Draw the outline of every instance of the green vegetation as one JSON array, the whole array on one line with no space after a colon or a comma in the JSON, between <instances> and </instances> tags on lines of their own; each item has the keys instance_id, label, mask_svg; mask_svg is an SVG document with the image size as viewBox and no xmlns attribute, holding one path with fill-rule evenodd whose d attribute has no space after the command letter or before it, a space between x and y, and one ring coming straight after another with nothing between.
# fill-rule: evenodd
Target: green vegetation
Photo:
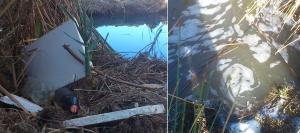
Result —
<instances>
[{"instance_id":1,"label":"green vegetation","mask_svg":"<svg viewBox=\"0 0 300 133\"><path fill-rule=\"evenodd\" d=\"M84 52L85 58L85 63L86 73L89 74L90 74L90 64L92 57L91 58L91 53L99 44L104 46L107 50L113 52L113 50L103 37L96 31L92 20L87 14L87 8L81 5L78 0L74 0L73 3L76 7L76 12L74 13L73 11L73 15L70 11L68 11L66 7L62 6L60 6L61 10L65 12L69 18L73 20L75 22L81 36L83 40L83 43L82 43L85 47L85 54ZM75 14L76 13L78 14L78 17L76 19ZM77 40L77 41L81 43L81 42Z\"/></svg>"}]
</instances>

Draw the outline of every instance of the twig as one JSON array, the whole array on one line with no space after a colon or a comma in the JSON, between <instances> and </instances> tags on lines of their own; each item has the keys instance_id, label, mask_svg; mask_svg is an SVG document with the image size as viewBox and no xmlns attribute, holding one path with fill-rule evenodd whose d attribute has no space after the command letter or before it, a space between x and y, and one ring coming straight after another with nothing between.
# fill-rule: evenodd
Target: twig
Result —
<instances>
[{"instance_id":1,"label":"twig","mask_svg":"<svg viewBox=\"0 0 300 133\"><path fill-rule=\"evenodd\" d=\"M168 33L169 34L173 31L176 26L178 26L179 23L182 22L183 16L180 16L176 21L175 23L170 29Z\"/></svg>"},{"instance_id":2,"label":"twig","mask_svg":"<svg viewBox=\"0 0 300 133\"><path fill-rule=\"evenodd\" d=\"M176 96L171 94L169 94L167 95L182 101L188 103L195 105L197 103L192 102L182 98Z\"/></svg>"},{"instance_id":3,"label":"twig","mask_svg":"<svg viewBox=\"0 0 300 133\"><path fill-rule=\"evenodd\" d=\"M0 19L4 13L8 10L15 1L16 0L11 0L7 5L0 13Z\"/></svg>"},{"instance_id":4,"label":"twig","mask_svg":"<svg viewBox=\"0 0 300 133\"><path fill-rule=\"evenodd\" d=\"M275 54L277 54L282 50L286 48L288 46L300 40L300 36L298 39L296 39L293 41L284 46L283 46L276 51Z\"/></svg>"},{"instance_id":5,"label":"twig","mask_svg":"<svg viewBox=\"0 0 300 133\"><path fill-rule=\"evenodd\" d=\"M15 90L16 92L18 90L18 86L16 76L15 65L16 64L12 63L12 72L13 82Z\"/></svg>"},{"instance_id":6,"label":"twig","mask_svg":"<svg viewBox=\"0 0 300 133\"><path fill-rule=\"evenodd\" d=\"M227 125L231 116L233 111L235 107L235 101L232 105L232 106L227 117L225 121L225 123L222 129L222 132L220 133L224 133Z\"/></svg>"},{"instance_id":7,"label":"twig","mask_svg":"<svg viewBox=\"0 0 300 133\"><path fill-rule=\"evenodd\" d=\"M107 78L111 80L117 81L117 82L126 84L134 87L148 89L152 90L153 89L162 89L160 88L154 88L148 87L141 85L136 84L126 81L112 77L105 74L102 73L104 72L102 72L91 66L90 66L92 70L96 72L98 74ZM84 61L80 58L70 49L68 45L67 46L66 44L62 46L76 59L76 60L82 64L84 64Z\"/></svg>"},{"instance_id":8,"label":"twig","mask_svg":"<svg viewBox=\"0 0 300 133\"><path fill-rule=\"evenodd\" d=\"M25 71L29 65L30 63L33 59L35 55L35 52L39 49L32 49L34 50L30 50L33 52L29 58L25 65L18 76L16 82L17 80L17 86L19 86L22 80L25 75L24 76Z\"/></svg>"},{"instance_id":9,"label":"twig","mask_svg":"<svg viewBox=\"0 0 300 133\"><path fill-rule=\"evenodd\" d=\"M28 114L32 114L27 110L25 109L21 103L20 105L20 102L12 95L1 85L0 86L0 91L10 98L12 101L16 103L18 107L22 109L22 110Z\"/></svg>"}]
</instances>

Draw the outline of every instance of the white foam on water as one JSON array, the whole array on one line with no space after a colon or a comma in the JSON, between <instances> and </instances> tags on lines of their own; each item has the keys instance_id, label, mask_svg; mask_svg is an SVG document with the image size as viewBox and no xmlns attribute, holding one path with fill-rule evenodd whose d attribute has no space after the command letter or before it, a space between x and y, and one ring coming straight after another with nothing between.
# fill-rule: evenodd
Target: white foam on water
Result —
<instances>
[{"instance_id":1,"label":"white foam on water","mask_svg":"<svg viewBox=\"0 0 300 133\"><path fill-rule=\"evenodd\" d=\"M271 48L266 42L258 43L262 40L261 39L258 35L254 34L249 34L251 35L247 35L243 36L242 41L242 42L247 44L248 46L249 44L250 50L254 52L253 56L258 62L263 63L267 61L271 56Z\"/></svg>"},{"instance_id":2,"label":"white foam on water","mask_svg":"<svg viewBox=\"0 0 300 133\"><path fill-rule=\"evenodd\" d=\"M226 29L226 32L222 33L224 34L218 39L222 39L220 40L228 38L234 34L234 30L233 27L229 27L227 31Z\"/></svg>"},{"instance_id":3,"label":"white foam on water","mask_svg":"<svg viewBox=\"0 0 300 133\"><path fill-rule=\"evenodd\" d=\"M186 77L187 80L192 80L192 77L193 73L191 69L190 71L189 69L188 74Z\"/></svg>"},{"instance_id":4,"label":"white foam on water","mask_svg":"<svg viewBox=\"0 0 300 133\"><path fill-rule=\"evenodd\" d=\"M236 97L240 94L247 91L251 91L255 89L252 87L250 87L254 85L254 82L253 71L247 67L241 64L234 64L225 69L225 70L222 75L225 82L226 86L223 86L229 90L231 90L234 97Z\"/></svg>"},{"instance_id":5,"label":"white foam on water","mask_svg":"<svg viewBox=\"0 0 300 133\"><path fill-rule=\"evenodd\" d=\"M191 52L191 48L188 46L184 46L186 47L180 47L179 52L178 53L179 57L185 57L189 56Z\"/></svg>"},{"instance_id":6,"label":"white foam on water","mask_svg":"<svg viewBox=\"0 0 300 133\"><path fill-rule=\"evenodd\" d=\"M258 44L261 39L258 35L254 34L249 34L251 35L246 35L242 38L242 42L243 42L250 46L254 46L258 45Z\"/></svg>"},{"instance_id":7,"label":"white foam on water","mask_svg":"<svg viewBox=\"0 0 300 133\"><path fill-rule=\"evenodd\" d=\"M279 32L279 28L275 25L269 24L270 25L266 25L265 23L258 23L258 25L259 29L265 32L273 32L278 33Z\"/></svg>"},{"instance_id":8,"label":"white foam on water","mask_svg":"<svg viewBox=\"0 0 300 133\"><path fill-rule=\"evenodd\" d=\"M260 44L259 45L250 47L250 50L256 53L253 54L253 57L261 63L263 63L267 61L271 56L271 47L266 43L264 42Z\"/></svg>"},{"instance_id":9,"label":"white foam on water","mask_svg":"<svg viewBox=\"0 0 300 133\"><path fill-rule=\"evenodd\" d=\"M200 34L205 31L206 31L205 29L201 27L202 24L200 20L196 19L189 19L184 22L182 27L175 27L171 36L169 36L169 43L176 43L183 40L188 41L195 41L199 38L199 34Z\"/></svg>"},{"instance_id":10,"label":"white foam on water","mask_svg":"<svg viewBox=\"0 0 300 133\"><path fill-rule=\"evenodd\" d=\"M170 64L176 61L173 59L168 58L168 64Z\"/></svg>"},{"instance_id":11,"label":"white foam on water","mask_svg":"<svg viewBox=\"0 0 300 133\"><path fill-rule=\"evenodd\" d=\"M226 12L223 12L221 13L217 15L215 15L217 16L212 19L213 21L217 21L221 19L222 17L226 15Z\"/></svg>"},{"instance_id":12,"label":"white foam on water","mask_svg":"<svg viewBox=\"0 0 300 133\"><path fill-rule=\"evenodd\" d=\"M233 23L237 21L235 20L237 20L235 16L233 17L231 22Z\"/></svg>"},{"instance_id":13,"label":"white foam on water","mask_svg":"<svg viewBox=\"0 0 300 133\"><path fill-rule=\"evenodd\" d=\"M270 68L273 68L281 63L281 61L277 61L275 62L274 62L270 64Z\"/></svg>"},{"instance_id":14,"label":"white foam on water","mask_svg":"<svg viewBox=\"0 0 300 133\"><path fill-rule=\"evenodd\" d=\"M218 51L219 51L223 48L229 45L223 44L222 44L220 45L215 46L215 50Z\"/></svg>"},{"instance_id":15,"label":"white foam on water","mask_svg":"<svg viewBox=\"0 0 300 133\"><path fill-rule=\"evenodd\" d=\"M217 29L216 29L208 33L211 38L214 38L224 33L224 28L219 28Z\"/></svg>"},{"instance_id":16,"label":"white foam on water","mask_svg":"<svg viewBox=\"0 0 300 133\"><path fill-rule=\"evenodd\" d=\"M201 7L214 6L212 5L219 6L221 5L219 4L223 4L229 2L229 0L198 0L197 2Z\"/></svg>"},{"instance_id":17,"label":"white foam on water","mask_svg":"<svg viewBox=\"0 0 300 133\"><path fill-rule=\"evenodd\" d=\"M249 23L251 24L252 23L255 21L255 16L247 14L246 13L245 18L248 22Z\"/></svg>"},{"instance_id":18,"label":"white foam on water","mask_svg":"<svg viewBox=\"0 0 300 133\"><path fill-rule=\"evenodd\" d=\"M209 15L214 15L221 10L221 6L217 5L219 6L210 7L206 7L209 6L210 6L212 5L206 2L210 2L208 1L205 2L207 3L199 3L192 5L187 8L187 10L183 11L182 14L186 16L192 16ZM225 9L229 10L231 7L229 6ZM214 4L216 3L215 1ZM229 0L225 0L227 1ZM204 5L208 5L206 6Z\"/></svg>"},{"instance_id":19,"label":"white foam on water","mask_svg":"<svg viewBox=\"0 0 300 133\"><path fill-rule=\"evenodd\" d=\"M219 38L215 38L211 40L212 43L216 43L216 42L220 41Z\"/></svg>"},{"instance_id":20,"label":"white foam on water","mask_svg":"<svg viewBox=\"0 0 300 133\"><path fill-rule=\"evenodd\" d=\"M192 47L191 55L194 55L200 53L201 51L201 50L197 48L199 48L201 44L194 44Z\"/></svg>"},{"instance_id":21,"label":"white foam on water","mask_svg":"<svg viewBox=\"0 0 300 133\"><path fill-rule=\"evenodd\" d=\"M186 46L180 47L177 54L179 57L183 58L197 54L201 52L198 48L200 46L198 45L193 45L191 46Z\"/></svg>"},{"instance_id":22,"label":"white foam on water","mask_svg":"<svg viewBox=\"0 0 300 133\"><path fill-rule=\"evenodd\" d=\"M217 6L213 8L201 8L200 10L200 14L205 15L213 15L220 11L221 10L221 6Z\"/></svg>"},{"instance_id":23,"label":"white foam on water","mask_svg":"<svg viewBox=\"0 0 300 133\"><path fill-rule=\"evenodd\" d=\"M228 5L227 5L224 12L226 12L232 8L232 5L230 4Z\"/></svg>"},{"instance_id":24,"label":"white foam on water","mask_svg":"<svg viewBox=\"0 0 300 133\"><path fill-rule=\"evenodd\" d=\"M205 40L200 43L199 42L199 46L204 47L208 47L206 48L211 47L212 47L213 43L208 39L206 40Z\"/></svg>"},{"instance_id":25,"label":"white foam on water","mask_svg":"<svg viewBox=\"0 0 300 133\"><path fill-rule=\"evenodd\" d=\"M251 120L249 120L245 122L242 122L232 123L230 126L229 132L232 133L261 133L260 129L261 127L259 122L253 119Z\"/></svg>"},{"instance_id":26,"label":"white foam on water","mask_svg":"<svg viewBox=\"0 0 300 133\"><path fill-rule=\"evenodd\" d=\"M242 29L241 31L240 25L236 24L234 24L234 29L238 35L240 37L244 35L244 31Z\"/></svg>"},{"instance_id":27,"label":"white foam on water","mask_svg":"<svg viewBox=\"0 0 300 133\"><path fill-rule=\"evenodd\" d=\"M222 71L229 66L231 61L233 60L231 59L222 59L218 61L217 67L218 71Z\"/></svg>"},{"instance_id":28,"label":"white foam on water","mask_svg":"<svg viewBox=\"0 0 300 133\"><path fill-rule=\"evenodd\" d=\"M218 21L218 22L214 24L209 25L210 28L212 28L216 26L221 25L225 22L225 19L221 19L219 20Z\"/></svg>"},{"instance_id":29,"label":"white foam on water","mask_svg":"<svg viewBox=\"0 0 300 133\"><path fill-rule=\"evenodd\" d=\"M198 9L202 8L198 6L200 5L196 4L191 6L190 6L186 9L188 10L183 11L182 14L186 16L196 16L200 15L200 10Z\"/></svg>"}]
</instances>

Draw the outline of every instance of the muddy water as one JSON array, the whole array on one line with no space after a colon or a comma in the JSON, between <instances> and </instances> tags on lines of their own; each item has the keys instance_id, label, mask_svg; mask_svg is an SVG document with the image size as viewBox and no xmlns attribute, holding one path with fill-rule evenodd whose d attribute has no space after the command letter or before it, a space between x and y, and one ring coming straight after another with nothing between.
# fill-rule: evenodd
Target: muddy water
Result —
<instances>
[{"instance_id":1,"label":"muddy water","mask_svg":"<svg viewBox=\"0 0 300 133\"><path fill-rule=\"evenodd\" d=\"M260 13L263 17L251 15L247 15L244 21L238 22L244 17L247 6L250 6L251 0L215 0L211 1L205 0L197 0L193 1L183 0L179 2L170 0L169 5L169 21L170 25L169 29L173 29L169 37L169 91L173 92L178 80L179 82L178 93L180 97L192 100L199 100L198 96L201 86L204 81L208 83L204 88L208 93L208 98L218 98L226 104L232 105L234 103L244 111L251 111L253 107L259 104L267 94L270 88L275 85L288 83L298 85L299 66L296 59L299 57L299 51L295 48L300 44L295 44L294 46L284 50L279 54L275 54L276 51L291 33L290 31L281 31L281 17L274 15L275 9L266 9ZM179 74L179 79L175 77ZM175 24L174 28L170 27ZM279 33L281 37L277 37Z\"/></svg>"}]
</instances>

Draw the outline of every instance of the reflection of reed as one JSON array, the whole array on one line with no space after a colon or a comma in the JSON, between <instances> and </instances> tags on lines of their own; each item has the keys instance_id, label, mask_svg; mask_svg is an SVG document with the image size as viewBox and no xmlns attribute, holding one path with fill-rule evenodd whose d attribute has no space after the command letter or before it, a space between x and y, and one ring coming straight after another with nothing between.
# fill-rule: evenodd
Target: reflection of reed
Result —
<instances>
[{"instance_id":1,"label":"reflection of reed","mask_svg":"<svg viewBox=\"0 0 300 133\"><path fill-rule=\"evenodd\" d=\"M159 44L158 42L158 38L160 35L163 29L162 29L164 25L161 25L156 32L156 33L152 42L151 42L139 51L136 55L136 57L140 55L141 54L145 54L146 57L155 58L159 57L157 56L158 52L157 54L158 51L155 49L157 48Z\"/></svg>"}]
</instances>

